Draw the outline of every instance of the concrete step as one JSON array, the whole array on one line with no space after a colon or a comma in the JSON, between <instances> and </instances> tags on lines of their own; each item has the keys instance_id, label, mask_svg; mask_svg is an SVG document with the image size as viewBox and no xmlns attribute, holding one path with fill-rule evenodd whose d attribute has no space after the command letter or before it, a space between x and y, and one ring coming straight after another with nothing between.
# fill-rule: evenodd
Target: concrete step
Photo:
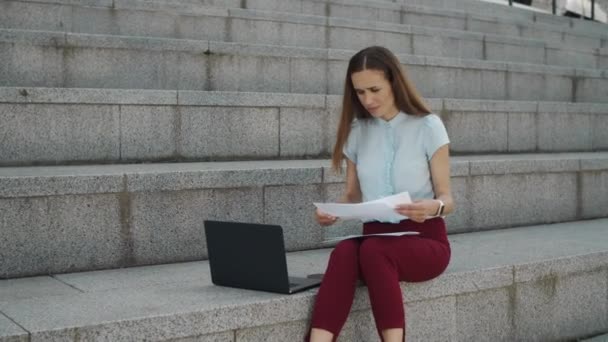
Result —
<instances>
[{"instance_id":1,"label":"concrete step","mask_svg":"<svg viewBox=\"0 0 608 342\"><path fill-rule=\"evenodd\" d=\"M343 90L343 80L347 62L356 51L290 47L207 41L78 34L37 31L1 29L0 34L0 57L6 62L0 65L0 86L69 87L88 88L166 89L276 92L331 94L340 94ZM608 102L608 70L567 68L528 64L508 63L407 55L399 55L402 63L407 65L407 72L425 97L576 102Z\"/></svg>"},{"instance_id":2,"label":"concrete step","mask_svg":"<svg viewBox=\"0 0 608 342\"><path fill-rule=\"evenodd\" d=\"M491 27L498 32L496 22L505 31L501 34L521 35L527 27L536 30L542 30L567 33L573 33L584 36L591 35L602 38L606 37L605 25L597 23L554 15L537 11L501 5L484 1L472 0L413 0L389 1L343 0L318 1L314 0L249 0L246 4L247 8L280 10L288 12L294 11L318 13L331 13L335 16L339 16L398 22L399 18L390 13L401 10L405 12L401 22L408 23L417 23L426 19L430 21L429 25L434 25L441 27L448 25L462 25L460 20L450 20L464 16L467 20L465 30L482 30ZM435 13L429 18L422 18L406 15L413 9L419 9ZM449 23L441 23L440 16L444 17Z\"/></svg>"},{"instance_id":3,"label":"concrete step","mask_svg":"<svg viewBox=\"0 0 608 342\"><path fill-rule=\"evenodd\" d=\"M332 152L341 104L340 95L139 90L40 88L0 88L0 136L4 136L0 156L0 165L9 166L173 161L178 162L234 160L328 158ZM556 152L581 151L586 152L608 150L608 104L444 99L428 99L429 106L441 116L451 138L451 153L456 154Z\"/></svg>"},{"instance_id":4,"label":"concrete step","mask_svg":"<svg viewBox=\"0 0 608 342\"><path fill-rule=\"evenodd\" d=\"M239 9L220 9L212 7L200 7L176 9L171 8L161 11L142 10L148 6L148 1L134 2L136 8L115 8L78 6L63 4L6 1L1 5L5 18L0 18L0 27L81 33L192 39L307 47L358 50L369 45L384 45L396 53L537 64L543 64L585 68L608 68L608 49L590 48L569 48L561 41L557 43L547 43L543 41L446 29L430 28L423 26L395 24L320 16L308 16L297 14ZM49 17L48 12L57 14Z\"/></svg>"},{"instance_id":5,"label":"concrete step","mask_svg":"<svg viewBox=\"0 0 608 342\"><path fill-rule=\"evenodd\" d=\"M56 273L205 259L207 254L202 229L203 219L218 219L281 224L285 230L286 248L291 251L323 247L322 240L337 235L359 231L359 224L352 221L342 222L332 229L320 229L314 221L312 202L335 202L343 192L343 178L328 170L329 162L324 160L293 160L283 161L223 162L201 163L38 167L0 167L0 212L4 212L0 225L0 237L7 247L0 249L0 278ZM608 202L608 153L595 153L464 156L453 157L451 165L452 190L458 210L447 218L450 233L606 217Z\"/></svg>"},{"instance_id":6,"label":"concrete step","mask_svg":"<svg viewBox=\"0 0 608 342\"><path fill-rule=\"evenodd\" d=\"M531 22L545 26L549 26L559 28L571 29L582 33L587 32L591 32L602 35L606 35L606 25L595 21L584 20L562 16L560 9L563 10L565 5L565 1L557 1L557 14L553 16L552 11L551 1L537 1L533 3L533 7L520 4L514 2L512 7L509 7L508 0L485 0L481 1L475 0L458 0L454 1L446 0L401 0L395 2L407 4L460 11L488 17L503 18L507 20L514 19L523 24Z\"/></svg>"},{"instance_id":7,"label":"concrete step","mask_svg":"<svg viewBox=\"0 0 608 342\"><path fill-rule=\"evenodd\" d=\"M405 302L408 341L547 341L570 340L606 331L608 327L608 246L608 219L451 235L452 260L445 273L430 282L401 284ZM212 286L207 261L8 280L0 281L0 342L12 339L108 341L131 340L177 341L301 341L308 326L316 289L289 296ZM377 340L366 289L360 286L357 291L350 317L341 336L343 340L357 342ZM330 250L321 249L287 254L290 274L300 276L324 271Z\"/></svg>"},{"instance_id":8,"label":"concrete step","mask_svg":"<svg viewBox=\"0 0 608 342\"><path fill-rule=\"evenodd\" d=\"M475 0L458 1L432 0L409 0L400 2L359 0L249 0L245 2L233 1L222 2L170 0L143 1L139 0L116 0L111 4L105 1L95 5L97 7L104 7L151 10L179 9L191 13L200 10L201 6L210 5L225 8L239 8L309 14L321 16L336 17L437 27L514 36L540 38L544 40L549 39L556 43L565 43L580 47L601 47L607 37L605 25L597 23L526 10ZM64 3L73 4L75 1L49 0L55 3Z\"/></svg>"},{"instance_id":9,"label":"concrete step","mask_svg":"<svg viewBox=\"0 0 608 342\"><path fill-rule=\"evenodd\" d=\"M509 7L477 0L461 1L431 1L423 0L394 2L386 1L340 0L249 0L240 6L249 9L309 14L323 16L368 20L376 22L399 23L470 31L539 39L583 48L595 48L606 46L608 36L604 24L595 23ZM193 1L157 0L142 2L138 0L116 0L113 8L139 8L149 10L172 8L190 12L200 8L200 3ZM225 5L217 4L224 7L235 7L233 3Z\"/></svg>"}]
</instances>

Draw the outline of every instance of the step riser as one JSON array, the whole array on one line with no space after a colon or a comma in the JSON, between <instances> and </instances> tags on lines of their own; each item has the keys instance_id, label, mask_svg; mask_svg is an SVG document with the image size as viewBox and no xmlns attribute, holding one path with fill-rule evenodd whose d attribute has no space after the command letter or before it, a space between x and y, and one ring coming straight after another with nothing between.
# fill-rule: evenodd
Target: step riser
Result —
<instances>
[{"instance_id":1,"label":"step riser","mask_svg":"<svg viewBox=\"0 0 608 342\"><path fill-rule=\"evenodd\" d=\"M219 14L194 16L159 12L120 10L100 8L13 2L4 2L0 7L0 13L4 13L6 20L0 17L3 28L31 29L85 33L212 40L279 45L357 50L363 47L378 44L387 46L397 53L527 63L589 68L608 68L608 55L599 54L592 50L580 51L562 48L561 36L559 46L546 46L540 42L536 43L511 41L507 43L490 38L484 39L483 35L458 34L448 31L449 36L439 36L434 32L422 33L410 32L409 27L402 27L400 32L364 29L357 29L357 21L340 28L340 23L332 19L329 26L324 23L310 24L248 19L236 15L228 17L228 10L223 17ZM307 21L321 22L319 17ZM421 25L429 21L422 20ZM49 16L49 12L57 14Z\"/></svg>"},{"instance_id":2,"label":"step riser","mask_svg":"<svg viewBox=\"0 0 608 342\"><path fill-rule=\"evenodd\" d=\"M465 12L470 15L487 17L499 20L516 20L520 23L530 23L534 22L538 27L564 30L566 32L570 31L585 34L593 33L594 35L606 37L606 31L605 24L576 18L571 18L563 16L559 14L545 13L535 11L531 11L525 8L509 7L506 1L501 4L495 4L483 1L475 0L403 0L395 2L406 5L427 7L439 9L447 9L460 12ZM545 9L550 12L551 8L551 0L541 0L540 3L544 2ZM566 1L558 1L558 11L564 7Z\"/></svg>"},{"instance_id":3,"label":"step riser","mask_svg":"<svg viewBox=\"0 0 608 342\"><path fill-rule=\"evenodd\" d=\"M454 1L432 3L427 0L419 2L408 1L405 5L381 2L344 1L275 0L249 0L246 4L247 9L267 10L312 15L350 18L392 23L418 25L496 34L523 37L532 37L529 33L539 33L543 39L554 43L567 44L572 47L595 48L608 46L608 39L604 26L596 23L537 13L475 1L458 1L454 8ZM151 11L179 10L186 13L195 13L205 6L214 6L226 8L241 8L244 4L239 0L226 1L180 2L163 0L159 1L122 0L106 1L98 1L93 3L53 0L44 6L71 5L93 5L97 8L128 9L137 9ZM58 14L57 10L46 10L41 18L32 19L35 15L25 16L31 30L44 22L52 22L51 18ZM72 21L76 22L87 12L83 10L74 20L69 18L63 21L61 27L72 27ZM16 2L7 2L7 8L23 5ZM96 19L86 25L104 23ZM6 22L13 21L9 16L1 18ZM22 6L38 7L28 3ZM36 9L28 11L36 13Z\"/></svg>"},{"instance_id":4,"label":"step riser","mask_svg":"<svg viewBox=\"0 0 608 342\"><path fill-rule=\"evenodd\" d=\"M59 46L30 45L23 42L0 44L0 59L7 62L0 65L0 86L27 86L92 88L169 89L278 92L331 94L342 94L344 75L348 59L354 52L337 52L333 50L288 48L233 45L229 43L215 43L170 41L147 39L119 39L106 36L91 42L92 36L73 36L68 33L67 45L61 42L63 34L36 34L26 39L44 39L46 44L58 44ZM588 71L528 65L481 62L452 59L424 58L411 56L402 58L412 79L425 97L580 102L608 102L608 79L602 71Z\"/></svg>"},{"instance_id":5,"label":"step riser","mask_svg":"<svg viewBox=\"0 0 608 342\"><path fill-rule=\"evenodd\" d=\"M605 47L608 40L604 28L600 25L575 31L571 30L567 19L561 17L560 25L534 25L535 17L542 18L539 22L544 23L546 16L524 11L518 13L505 6L486 6L478 1L463 2L446 1L434 5L426 0L414 2L407 0L405 10L401 11L399 4L380 5L357 2L326 3L307 0L254 0L247 3L247 9L269 10L325 16L341 17L366 20L436 27L530 38L536 38L555 43L567 43L570 47L593 48ZM421 6L438 10L449 9L457 12L446 13L430 11L419 11L409 6Z\"/></svg>"},{"instance_id":6,"label":"step riser","mask_svg":"<svg viewBox=\"0 0 608 342\"><path fill-rule=\"evenodd\" d=\"M296 168L292 169L237 171L178 172L163 174L131 172L106 175L100 170L97 174L92 168L89 176L1 178L0 211L4 213L0 232L7 248L3 248L0 278L183 261L203 258L207 255L202 224L204 219L220 219L281 224L285 231L286 249L293 250L319 248L322 240L330 236L357 233L361 226L355 222L346 222L330 229L319 228L313 221L313 202L338 200L343 190L340 177L332 176L328 168ZM450 233L541 223L569 221L606 216L608 176L608 166L604 160L582 160L576 159L510 162L459 162L460 158L454 158L452 169L452 190L458 210L447 218Z\"/></svg>"},{"instance_id":7,"label":"step riser","mask_svg":"<svg viewBox=\"0 0 608 342\"><path fill-rule=\"evenodd\" d=\"M56 96L57 103L69 99L73 104L51 104L1 103L11 101L10 97L0 97L0 135L5 136L0 154L0 165L7 166L78 163L99 163L172 161L199 161L310 158L328 157L332 153L340 106L340 96L317 96L281 95L284 105L277 104L259 105L269 101L265 94L257 93L258 103L244 102L236 94L189 93L190 99L197 98L213 103L214 99L222 99L232 105L197 106L191 105L112 104L112 95L106 95L107 104L85 104L89 98L67 91ZM572 105L565 111L562 104L525 102L513 103L430 99L429 103L432 109L442 117L451 138L451 153L475 153L554 152L608 150L608 106ZM30 89L27 97L21 97L25 103L43 89ZM177 92L167 92L162 95L173 95L173 103L177 103ZM180 101L188 102L183 92ZM137 103L137 94L130 98ZM148 97L152 98L156 94L151 91ZM141 97L148 92L140 92ZM289 105L299 102L299 106Z\"/></svg>"},{"instance_id":8,"label":"step riser","mask_svg":"<svg viewBox=\"0 0 608 342\"><path fill-rule=\"evenodd\" d=\"M605 293L608 273L605 266L596 271L573 275L567 274L530 282L516 282L509 286L487 289L486 290L412 302L408 301L409 287L404 287L407 341L553 341L565 339L571 339L605 331L608 326L607 319ZM286 322L280 325L262 326L234 331L237 342L245 341L250 342L267 340L268 336L280 336L286 340L293 341L300 341L309 328L310 320ZM372 313L370 309L358 311L352 310L340 336L340 340L356 342L378 341ZM361 289L355 300L368 302L365 289ZM225 332L206 336L208 339L225 337ZM580 291L581 286L585 287L586 291Z\"/></svg>"},{"instance_id":9,"label":"step riser","mask_svg":"<svg viewBox=\"0 0 608 342\"><path fill-rule=\"evenodd\" d=\"M392 2L364 1L322 1L300 0L248 0L247 9L271 10L302 13L317 15L326 15L347 17L378 21L410 23L406 18L416 22L421 17L414 16L402 18L398 14L403 8L405 13L416 10L428 14L432 22L427 25L474 30L470 25L464 24L463 20L468 20L468 23L479 21L492 21L507 25L514 35L520 34L516 27L524 23L542 30L561 30L579 35L592 34L599 37L605 37L606 33L604 28L601 24L585 22L581 20L571 19L542 13L538 13L477 1L453 1L411 0ZM570 30L574 26L579 30ZM425 12L417 10L423 8ZM438 18L443 17L443 22Z\"/></svg>"}]
</instances>

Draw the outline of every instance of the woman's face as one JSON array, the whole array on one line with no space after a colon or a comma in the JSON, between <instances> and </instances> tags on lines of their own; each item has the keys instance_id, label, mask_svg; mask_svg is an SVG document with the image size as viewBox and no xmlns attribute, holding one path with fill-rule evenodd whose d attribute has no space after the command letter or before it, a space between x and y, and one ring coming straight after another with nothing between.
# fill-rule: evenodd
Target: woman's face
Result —
<instances>
[{"instance_id":1,"label":"woman's face","mask_svg":"<svg viewBox=\"0 0 608 342\"><path fill-rule=\"evenodd\" d=\"M394 96L391 85L385 77L384 71L367 69L352 74L351 78L355 91L362 106L374 117L383 119L388 121L394 117L399 112L395 104Z\"/></svg>"}]
</instances>

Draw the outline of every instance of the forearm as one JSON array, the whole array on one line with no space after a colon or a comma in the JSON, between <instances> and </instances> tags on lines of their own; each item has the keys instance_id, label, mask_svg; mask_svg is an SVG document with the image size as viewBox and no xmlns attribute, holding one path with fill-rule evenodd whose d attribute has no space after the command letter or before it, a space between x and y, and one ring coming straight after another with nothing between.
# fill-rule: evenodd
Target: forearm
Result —
<instances>
[{"instance_id":1,"label":"forearm","mask_svg":"<svg viewBox=\"0 0 608 342\"><path fill-rule=\"evenodd\" d=\"M352 194L346 193L340 198L339 203L359 203L363 200L362 199L360 194Z\"/></svg>"},{"instance_id":2,"label":"forearm","mask_svg":"<svg viewBox=\"0 0 608 342\"><path fill-rule=\"evenodd\" d=\"M444 208L443 213L444 216L454 212L455 208L454 202L452 197L451 194L441 194L436 197L437 200L441 200L444 204ZM437 209L439 208L439 204L437 204Z\"/></svg>"}]
</instances>

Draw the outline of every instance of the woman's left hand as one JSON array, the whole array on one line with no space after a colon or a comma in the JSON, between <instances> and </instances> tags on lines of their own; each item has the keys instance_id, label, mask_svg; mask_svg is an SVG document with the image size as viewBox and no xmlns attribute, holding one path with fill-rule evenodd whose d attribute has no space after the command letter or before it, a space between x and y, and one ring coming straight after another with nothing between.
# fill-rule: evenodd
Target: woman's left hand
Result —
<instances>
[{"instance_id":1,"label":"woman's left hand","mask_svg":"<svg viewBox=\"0 0 608 342\"><path fill-rule=\"evenodd\" d=\"M413 221L420 223L424 222L429 216L433 216L437 211L439 207L438 201L434 200L417 200L409 204L402 204L396 206L395 211L400 214L406 216Z\"/></svg>"}]
</instances>

